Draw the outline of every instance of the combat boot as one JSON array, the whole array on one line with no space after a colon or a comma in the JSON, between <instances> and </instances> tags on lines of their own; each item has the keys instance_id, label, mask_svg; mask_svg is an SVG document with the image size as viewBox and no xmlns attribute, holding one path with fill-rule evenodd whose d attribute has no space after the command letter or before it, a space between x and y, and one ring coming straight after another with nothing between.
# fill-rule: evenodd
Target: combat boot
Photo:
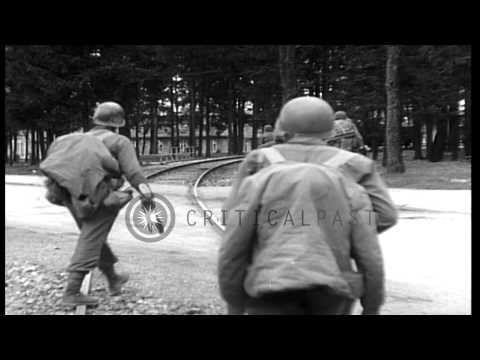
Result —
<instances>
[{"instance_id":1,"label":"combat boot","mask_svg":"<svg viewBox=\"0 0 480 360\"><path fill-rule=\"evenodd\" d=\"M113 264L109 266L101 267L100 269L106 277L108 282L109 291L111 296L116 296L120 295L122 286L129 280L129 274L116 274Z\"/></svg>"},{"instance_id":2,"label":"combat boot","mask_svg":"<svg viewBox=\"0 0 480 360\"><path fill-rule=\"evenodd\" d=\"M71 272L69 275L67 285L63 295L62 301L64 305L75 306L79 305L94 306L98 306L98 300L95 298L81 293L80 290L82 283L83 279L87 273L83 272Z\"/></svg>"}]
</instances>

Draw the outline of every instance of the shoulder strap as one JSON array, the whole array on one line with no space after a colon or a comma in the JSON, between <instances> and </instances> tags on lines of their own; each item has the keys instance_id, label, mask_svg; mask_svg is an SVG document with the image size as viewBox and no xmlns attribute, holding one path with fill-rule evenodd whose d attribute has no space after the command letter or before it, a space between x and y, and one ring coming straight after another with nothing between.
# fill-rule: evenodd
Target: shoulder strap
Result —
<instances>
[{"instance_id":1,"label":"shoulder strap","mask_svg":"<svg viewBox=\"0 0 480 360\"><path fill-rule=\"evenodd\" d=\"M285 161L285 159L281 153L279 151L272 147L267 147L269 148L263 148L259 150L265 155L265 156L269 161L272 164Z\"/></svg>"},{"instance_id":2,"label":"shoulder strap","mask_svg":"<svg viewBox=\"0 0 480 360\"><path fill-rule=\"evenodd\" d=\"M324 165L336 168L341 166L347 162L355 156L356 154L348 152L340 151L322 164Z\"/></svg>"},{"instance_id":3,"label":"shoulder strap","mask_svg":"<svg viewBox=\"0 0 480 360\"><path fill-rule=\"evenodd\" d=\"M102 133L96 132L89 132L90 135L94 136L101 141L102 141L107 138L114 135L115 133L112 132L107 130L108 131L100 132Z\"/></svg>"}]
</instances>

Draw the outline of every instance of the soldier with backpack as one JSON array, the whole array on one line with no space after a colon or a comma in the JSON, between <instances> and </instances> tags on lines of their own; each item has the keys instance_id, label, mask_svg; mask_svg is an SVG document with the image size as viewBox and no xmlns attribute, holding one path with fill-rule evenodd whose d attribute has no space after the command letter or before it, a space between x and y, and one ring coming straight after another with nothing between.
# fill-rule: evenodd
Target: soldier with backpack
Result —
<instances>
[{"instance_id":1,"label":"soldier with backpack","mask_svg":"<svg viewBox=\"0 0 480 360\"><path fill-rule=\"evenodd\" d=\"M365 314L378 314L383 297L383 266L377 235L394 225L397 220L397 211L371 159L326 144L333 127L334 112L326 101L312 97L301 97L289 101L282 109L276 126L292 136L285 143L251 152L241 164L225 207L229 214L224 242L221 247L219 259L219 281L221 293L229 306L229 313L286 313L349 314L354 299L360 297ZM307 213L325 213L330 216L338 210L343 217L347 209L368 213L368 220L345 223L337 229L330 223L310 226L278 226L278 216L298 220L290 211L302 212L299 206L307 209ZM277 224L273 227L269 218L264 219L266 211L271 211ZM231 220L243 211L245 216L241 224ZM359 272L352 271L350 252ZM277 169L270 165L280 162L285 169ZM318 167L303 167L302 163L312 164ZM291 225L289 221L279 222L284 225Z\"/></svg>"},{"instance_id":2,"label":"soldier with backpack","mask_svg":"<svg viewBox=\"0 0 480 360\"><path fill-rule=\"evenodd\" d=\"M368 157L332 146L328 146L328 140L332 138L333 124L333 115L329 114L333 111L328 103L316 97L303 96L293 99L284 105L276 122L275 129L283 133L286 140L281 144L275 145L281 152L285 151L286 158L297 161L304 161L322 163L336 156L335 165L338 169L365 188L370 198L376 216L378 233L381 233L396 224L398 216L396 208L389 194L387 187L376 169L374 161ZM234 198L242 181L248 176L269 165L268 160L257 150L249 153L240 165L233 181L231 192L224 206L227 211L233 206ZM313 148L319 151L312 152Z\"/></svg>"},{"instance_id":3,"label":"soldier with backpack","mask_svg":"<svg viewBox=\"0 0 480 360\"><path fill-rule=\"evenodd\" d=\"M327 141L329 145L338 147L342 149L354 152L364 152L364 143L363 138L355 124L352 119L348 118L346 112L342 111L337 111L335 114L335 119L331 137Z\"/></svg>"},{"instance_id":4,"label":"soldier with backpack","mask_svg":"<svg viewBox=\"0 0 480 360\"><path fill-rule=\"evenodd\" d=\"M47 177L47 198L54 204L67 206L80 230L80 235L68 269L69 275L62 302L67 305L95 305L99 302L95 298L80 293L80 287L86 274L98 266L107 279L110 293L113 296L120 294L121 288L128 280L128 275L116 273L114 265L118 260L107 243L107 237L121 208L131 199L131 194L118 190L123 183L123 175L137 191L147 200L152 198L152 193L137 159L134 148L128 138L117 133L118 128L125 125L125 115L121 106L113 102L106 102L98 105L93 116L94 127L87 133L69 134L56 139L50 147L46 158L39 167Z\"/></svg>"}]
</instances>

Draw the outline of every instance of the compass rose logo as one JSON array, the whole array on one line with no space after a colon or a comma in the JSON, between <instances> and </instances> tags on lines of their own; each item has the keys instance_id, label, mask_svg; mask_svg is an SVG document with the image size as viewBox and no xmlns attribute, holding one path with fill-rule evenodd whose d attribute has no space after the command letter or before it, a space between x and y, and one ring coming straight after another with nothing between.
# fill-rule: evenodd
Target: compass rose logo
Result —
<instances>
[{"instance_id":1,"label":"compass rose logo","mask_svg":"<svg viewBox=\"0 0 480 360\"><path fill-rule=\"evenodd\" d=\"M163 196L155 193L151 201L145 201L139 196L131 201L126 210L126 220L127 228L134 237L142 241L149 242L155 242L161 240L169 235L175 224L175 214L172 204Z\"/></svg>"}]
</instances>

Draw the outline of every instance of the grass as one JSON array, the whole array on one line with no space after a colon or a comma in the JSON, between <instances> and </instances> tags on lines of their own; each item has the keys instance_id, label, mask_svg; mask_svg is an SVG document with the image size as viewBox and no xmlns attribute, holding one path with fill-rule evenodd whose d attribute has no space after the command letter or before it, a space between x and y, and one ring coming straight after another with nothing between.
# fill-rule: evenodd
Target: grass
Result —
<instances>
[{"instance_id":1,"label":"grass","mask_svg":"<svg viewBox=\"0 0 480 360\"><path fill-rule=\"evenodd\" d=\"M425 160L413 160L413 152L408 151L404 151L403 157L406 170L405 173L393 174L386 173L386 169L381 165L381 156L377 163L377 167L389 187L396 188L435 189L471 189L471 161L451 161L447 160L440 162L432 162Z\"/></svg>"},{"instance_id":2,"label":"grass","mask_svg":"<svg viewBox=\"0 0 480 360\"><path fill-rule=\"evenodd\" d=\"M447 160L440 162L433 163L426 160L413 160L413 151L404 151L403 156L406 172L399 174L387 174L386 169L382 167L381 162L382 154L380 153L377 162L377 167L385 180L388 186L394 188L435 189L471 189L471 162L466 160L452 161ZM231 178L239 165L232 165L217 172L209 178L208 186L212 183L221 186L230 185ZM5 165L5 174L18 175L39 175L38 166L33 166L20 163L12 166Z\"/></svg>"},{"instance_id":3,"label":"grass","mask_svg":"<svg viewBox=\"0 0 480 360\"><path fill-rule=\"evenodd\" d=\"M5 164L5 174L8 175L40 175L38 168L38 165L34 165L26 164L22 162L23 163L15 163L12 165Z\"/></svg>"}]
</instances>

